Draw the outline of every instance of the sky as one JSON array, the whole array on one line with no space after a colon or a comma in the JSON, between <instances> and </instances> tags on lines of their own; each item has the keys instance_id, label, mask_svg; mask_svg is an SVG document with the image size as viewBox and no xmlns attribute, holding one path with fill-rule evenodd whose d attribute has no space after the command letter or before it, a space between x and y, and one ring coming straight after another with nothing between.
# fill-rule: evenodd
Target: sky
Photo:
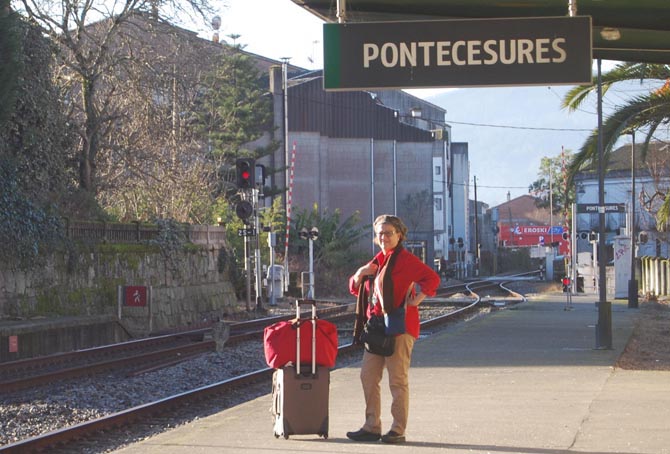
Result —
<instances>
[{"instance_id":1,"label":"sky","mask_svg":"<svg viewBox=\"0 0 670 454\"><path fill-rule=\"evenodd\" d=\"M527 193L528 186L538 178L539 165L542 157L559 157L563 148L577 153L591 129L597 125L595 100L573 114L560 109L560 100L569 87L505 87L495 88L433 89L407 90L411 94L448 110L445 121L451 125L453 141L468 142L470 163L470 198L474 200L474 178L477 178L478 200L495 206L506 201L508 192L514 198ZM235 42L244 46L247 51L277 60L288 57L291 63L309 69L323 68L322 35L322 21L288 0L224 0L219 11L221 22L219 33L221 39L232 43L231 35L239 35ZM204 26L196 29L203 38L211 37L212 27ZM616 63L604 61L603 71L610 69ZM620 101L615 94L610 96L614 103ZM613 104L605 107L605 111L612 108Z\"/></svg>"},{"instance_id":2,"label":"sky","mask_svg":"<svg viewBox=\"0 0 670 454\"><path fill-rule=\"evenodd\" d=\"M221 39L229 43L233 42L229 35L240 35L236 42L245 46L247 51L278 60L289 56L291 64L310 69L322 68L322 24L321 20L298 6L290 0L222 0L218 13L221 18L219 33ZM196 30L202 38L211 37L212 29L203 25Z\"/></svg>"}]
</instances>

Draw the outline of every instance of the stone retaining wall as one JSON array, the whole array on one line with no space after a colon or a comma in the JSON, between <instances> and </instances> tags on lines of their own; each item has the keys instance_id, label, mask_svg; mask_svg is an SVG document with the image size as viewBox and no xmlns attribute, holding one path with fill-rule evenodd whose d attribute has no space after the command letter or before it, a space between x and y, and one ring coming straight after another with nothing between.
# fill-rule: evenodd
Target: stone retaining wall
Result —
<instances>
[{"instance_id":1,"label":"stone retaining wall","mask_svg":"<svg viewBox=\"0 0 670 454\"><path fill-rule=\"evenodd\" d=\"M42 317L110 315L120 316L120 322L134 336L142 336L153 332L191 325L195 326L214 321L236 310L237 302L233 287L227 278L227 263L219 247L190 246L167 254L156 246L138 245L98 245L88 250L52 256L44 267L26 272L0 270L0 320L25 320ZM152 298L148 307L120 307L119 290L125 286L150 286Z\"/></svg>"}]
</instances>

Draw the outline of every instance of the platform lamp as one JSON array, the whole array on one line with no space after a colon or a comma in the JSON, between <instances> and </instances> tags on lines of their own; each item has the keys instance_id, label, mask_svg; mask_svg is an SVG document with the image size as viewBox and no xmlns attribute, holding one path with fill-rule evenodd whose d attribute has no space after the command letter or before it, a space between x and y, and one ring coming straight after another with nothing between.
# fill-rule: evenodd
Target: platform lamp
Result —
<instances>
[{"instance_id":1,"label":"platform lamp","mask_svg":"<svg viewBox=\"0 0 670 454\"><path fill-rule=\"evenodd\" d=\"M636 164L635 153L635 131L631 130L632 141L631 152L631 193L630 214L629 218L631 223L629 231L631 242L631 251L630 278L628 282L628 308L638 308L638 284L635 273L636 269L635 262L636 237L635 226L636 219L635 212L635 194L636 190L635 185L635 168Z\"/></svg>"}]
</instances>

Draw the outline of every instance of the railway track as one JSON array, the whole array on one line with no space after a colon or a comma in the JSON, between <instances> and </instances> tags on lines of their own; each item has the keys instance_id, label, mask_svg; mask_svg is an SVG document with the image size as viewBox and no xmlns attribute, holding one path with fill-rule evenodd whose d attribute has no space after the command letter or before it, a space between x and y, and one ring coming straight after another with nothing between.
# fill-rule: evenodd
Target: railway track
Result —
<instances>
[{"instance_id":1,"label":"railway track","mask_svg":"<svg viewBox=\"0 0 670 454\"><path fill-rule=\"evenodd\" d=\"M4 363L0 363L0 395L67 379L88 376L114 370L128 369L130 374L136 374L175 364L206 352L215 351L215 341L211 339L212 328L208 327L82 350ZM264 327L281 320L291 318L284 315L280 315L230 324L230 336L227 343L232 344L260 336ZM323 302L324 308L320 310L321 317L334 322L350 316L346 313L351 309L350 305Z\"/></svg>"},{"instance_id":2,"label":"railway track","mask_svg":"<svg viewBox=\"0 0 670 454\"><path fill-rule=\"evenodd\" d=\"M104 431L108 437L108 431L114 428L131 426L137 422L155 419L172 413L177 409L196 405L210 401L215 397L229 394L233 391L256 384L266 383L268 390L273 369L264 368L232 378L177 394L88 421L6 445L0 447L0 453L19 453L52 451L54 447L61 446L91 437ZM485 307L490 307L492 299L483 300L478 293L486 290L491 294L494 288L500 288L502 293L494 298L504 297L508 302L524 302L523 296L506 288L500 280L494 281L487 280L474 282L443 289L436 298L437 304L427 300L427 305L440 304L438 299L459 294L465 295L459 301L458 307L446 314L422 321L422 329L433 328L472 316ZM244 336L253 331L252 326L266 326L277 320L286 320L289 316L280 316L247 323L237 328ZM338 359L360 351L360 346L348 344L341 346L338 353ZM320 316L324 315L325 309L320 309Z\"/></svg>"}]
</instances>

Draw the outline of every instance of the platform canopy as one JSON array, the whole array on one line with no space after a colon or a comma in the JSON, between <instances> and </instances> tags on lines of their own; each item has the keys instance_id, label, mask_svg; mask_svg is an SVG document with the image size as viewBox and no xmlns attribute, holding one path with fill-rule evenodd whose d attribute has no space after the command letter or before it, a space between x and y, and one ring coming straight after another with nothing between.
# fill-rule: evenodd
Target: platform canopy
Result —
<instances>
[{"instance_id":1,"label":"platform canopy","mask_svg":"<svg viewBox=\"0 0 670 454\"><path fill-rule=\"evenodd\" d=\"M670 0L573 0L577 16L588 16L592 17L593 59L670 64ZM504 18L527 17L549 17L568 16L569 0L346 0L346 22L396 21L413 20ZM291 0L295 3L328 22L337 22L337 0Z\"/></svg>"}]
</instances>

